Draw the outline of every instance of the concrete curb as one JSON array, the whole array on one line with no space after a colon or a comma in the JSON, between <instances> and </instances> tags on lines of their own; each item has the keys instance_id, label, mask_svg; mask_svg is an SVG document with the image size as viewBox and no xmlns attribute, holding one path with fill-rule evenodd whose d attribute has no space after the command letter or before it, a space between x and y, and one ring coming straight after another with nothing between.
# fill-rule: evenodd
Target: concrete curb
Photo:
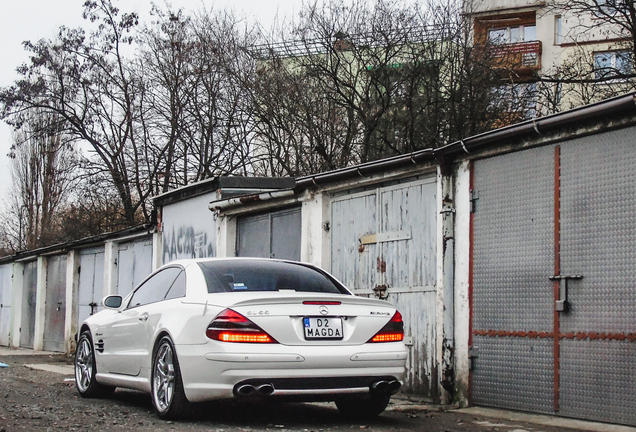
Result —
<instances>
[{"instance_id":1,"label":"concrete curb","mask_svg":"<svg viewBox=\"0 0 636 432\"><path fill-rule=\"evenodd\" d=\"M472 407L455 410L456 412L466 414L494 418L511 421L516 421L541 425L568 428L579 431L600 432L636 432L636 428L627 426L594 422L547 415L535 414L512 411L482 407Z\"/></svg>"},{"instance_id":2,"label":"concrete curb","mask_svg":"<svg viewBox=\"0 0 636 432\"><path fill-rule=\"evenodd\" d=\"M26 364L23 366L34 370L38 370L55 373L68 376L74 376L74 367L70 365L63 365L41 364Z\"/></svg>"},{"instance_id":3,"label":"concrete curb","mask_svg":"<svg viewBox=\"0 0 636 432\"><path fill-rule=\"evenodd\" d=\"M66 354L56 352L44 351L37 351L30 349L20 348L16 348L4 347L0 346L0 357L19 356L62 356Z\"/></svg>"}]
</instances>

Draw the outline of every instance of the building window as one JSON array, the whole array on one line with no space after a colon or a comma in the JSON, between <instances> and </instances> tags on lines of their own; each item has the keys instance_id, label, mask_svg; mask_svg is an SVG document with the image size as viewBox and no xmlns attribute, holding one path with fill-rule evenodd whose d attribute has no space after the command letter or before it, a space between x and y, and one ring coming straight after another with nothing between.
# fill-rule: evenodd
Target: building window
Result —
<instances>
[{"instance_id":1,"label":"building window","mask_svg":"<svg viewBox=\"0 0 636 432\"><path fill-rule=\"evenodd\" d=\"M602 79L616 77L618 78L627 76L632 74L633 70L633 59L630 51L607 51L594 53L594 71L596 79Z\"/></svg>"},{"instance_id":2,"label":"building window","mask_svg":"<svg viewBox=\"0 0 636 432\"><path fill-rule=\"evenodd\" d=\"M562 17L560 16L555 16L555 28L554 41L555 45L559 45L563 43L562 22Z\"/></svg>"},{"instance_id":3,"label":"building window","mask_svg":"<svg viewBox=\"0 0 636 432\"><path fill-rule=\"evenodd\" d=\"M623 10L626 6L624 0L594 0L591 6L592 8L593 15L598 18L603 18L615 15L619 11Z\"/></svg>"},{"instance_id":4,"label":"building window","mask_svg":"<svg viewBox=\"0 0 636 432\"><path fill-rule=\"evenodd\" d=\"M493 28L489 30L489 41L493 44L511 44L532 41L536 40L536 25L522 25L518 26L501 28Z\"/></svg>"}]
</instances>

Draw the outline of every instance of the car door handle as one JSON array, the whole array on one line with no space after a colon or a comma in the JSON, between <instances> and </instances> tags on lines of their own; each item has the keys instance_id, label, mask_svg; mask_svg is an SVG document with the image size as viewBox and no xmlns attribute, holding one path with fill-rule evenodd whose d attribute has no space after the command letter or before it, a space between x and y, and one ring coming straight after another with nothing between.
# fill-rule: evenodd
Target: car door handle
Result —
<instances>
[{"instance_id":1,"label":"car door handle","mask_svg":"<svg viewBox=\"0 0 636 432\"><path fill-rule=\"evenodd\" d=\"M143 315L139 317L139 321L147 321L148 317L149 317L147 313L143 314Z\"/></svg>"}]
</instances>

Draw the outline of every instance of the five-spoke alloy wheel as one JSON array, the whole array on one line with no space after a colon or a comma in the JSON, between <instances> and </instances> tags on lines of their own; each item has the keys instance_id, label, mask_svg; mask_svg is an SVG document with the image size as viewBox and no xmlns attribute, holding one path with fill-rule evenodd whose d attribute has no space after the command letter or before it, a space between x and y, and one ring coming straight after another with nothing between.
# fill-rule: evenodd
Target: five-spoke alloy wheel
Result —
<instances>
[{"instance_id":1,"label":"five-spoke alloy wheel","mask_svg":"<svg viewBox=\"0 0 636 432\"><path fill-rule=\"evenodd\" d=\"M84 331L79 338L75 355L74 364L75 380L77 389L81 396L89 398L92 397L100 397L107 396L112 393L115 389L114 387L106 386L99 384L96 379L96 368L93 342L89 331Z\"/></svg>"},{"instance_id":2,"label":"five-spoke alloy wheel","mask_svg":"<svg viewBox=\"0 0 636 432\"><path fill-rule=\"evenodd\" d=\"M154 356L152 368L152 400L159 417L163 419L175 419L183 416L189 407L189 403L185 396L178 361L173 344L169 337L163 337L158 344Z\"/></svg>"}]
</instances>

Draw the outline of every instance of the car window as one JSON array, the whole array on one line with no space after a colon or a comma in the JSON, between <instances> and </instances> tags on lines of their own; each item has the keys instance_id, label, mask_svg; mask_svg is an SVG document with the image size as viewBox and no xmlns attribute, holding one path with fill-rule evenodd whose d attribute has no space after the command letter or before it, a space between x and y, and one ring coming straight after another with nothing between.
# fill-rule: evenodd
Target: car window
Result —
<instances>
[{"instance_id":1,"label":"car window","mask_svg":"<svg viewBox=\"0 0 636 432\"><path fill-rule=\"evenodd\" d=\"M156 302L164 299L174 282L182 271L182 269L177 267L170 267L160 271L149 278L140 286L134 292L128 305L128 308L132 308Z\"/></svg>"},{"instance_id":2,"label":"car window","mask_svg":"<svg viewBox=\"0 0 636 432\"><path fill-rule=\"evenodd\" d=\"M217 260L198 263L206 278L208 293L222 292L271 291L280 291L317 292L350 294L341 285L327 274L317 269L298 263L263 260Z\"/></svg>"},{"instance_id":3,"label":"car window","mask_svg":"<svg viewBox=\"0 0 636 432\"><path fill-rule=\"evenodd\" d=\"M186 293L186 283L185 272L181 271L173 283L165 297L166 300L171 299L177 298L184 297Z\"/></svg>"}]
</instances>

